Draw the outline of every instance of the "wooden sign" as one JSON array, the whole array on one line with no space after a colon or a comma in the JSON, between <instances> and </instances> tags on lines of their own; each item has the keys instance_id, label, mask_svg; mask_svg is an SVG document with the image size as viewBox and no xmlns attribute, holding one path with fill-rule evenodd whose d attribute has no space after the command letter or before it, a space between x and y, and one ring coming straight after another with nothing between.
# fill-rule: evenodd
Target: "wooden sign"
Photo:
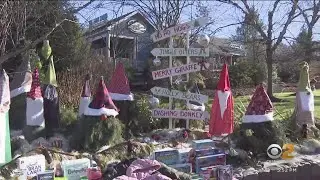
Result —
<instances>
[{"instance_id":1,"label":"wooden sign","mask_svg":"<svg viewBox=\"0 0 320 180\"><path fill-rule=\"evenodd\" d=\"M170 68L154 71L152 73L153 80L161 79L173 76L176 76L190 73L199 71L205 69L206 69L211 65L208 63L190 63L192 64L188 64L176 67Z\"/></svg>"},{"instance_id":2,"label":"wooden sign","mask_svg":"<svg viewBox=\"0 0 320 180\"><path fill-rule=\"evenodd\" d=\"M158 118L167 118L184 119L188 119L201 120L205 120L209 118L209 116L208 112L199 111L185 110L178 110L160 109L153 109L152 112L152 116Z\"/></svg>"},{"instance_id":3,"label":"wooden sign","mask_svg":"<svg viewBox=\"0 0 320 180\"><path fill-rule=\"evenodd\" d=\"M18 159L18 168L22 170L23 172L23 176L27 178L26 179L32 178L37 175L40 171L41 172L45 171L46 165L45 155L34 155L34 156L22 157Z\"/></svg>"},{"instance_id":4,"label":"wooden sign","mask_svg":"<svg viewBox=\"0 0 320 180\"><path fill-rule=\"evenodd\" d=\"M196 101L200 103L204 103L208 102L208 96L203 95L194 93L187 92L183 92L176 90L170 90L165 88L157 87L153 87L152 89L151 87L151 92L155 95L167 97L170 97L178 99L193 101Z\"/></svg>"},{"instance_id":5,"label":"wooden sign","mask_svg":"<svg viewBox=\"0 0 320 180\"><path fill-rule=\"evenodd\" d=\"M209 48L173 48L156 48L151 51L151 53L155 56L176 56L174 57L183 56L188 56L192 57L199 56L209 57Z\"/></svg>"},{"instance_id":6,"label":"wooden sign","mask_svg":"<svg viewBox=\"0 0 320 180\"><path fill-rule=\"evenodd\" d=\"M195 28L203 26L207 23L208 23L209 19L207 17L204 17L191 21L171 27L167 29L158 31L153 33L151 36L151 37L154 42L158 42L159 41L170 37L176 35L183 33Z\"/></svg>"}]
</instances>

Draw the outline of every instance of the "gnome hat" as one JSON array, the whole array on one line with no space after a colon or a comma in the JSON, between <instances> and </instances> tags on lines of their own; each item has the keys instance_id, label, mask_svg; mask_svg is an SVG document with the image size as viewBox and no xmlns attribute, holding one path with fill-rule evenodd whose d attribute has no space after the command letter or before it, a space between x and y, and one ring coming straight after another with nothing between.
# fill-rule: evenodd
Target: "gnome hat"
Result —
<instances>
[{"instance_id":1,"label":"gnome hat","mask_svg":"<svg viewBox=\"0 0 320 180\"><path fill-rule=\"evenodd\" d=\"M227 64L224 64L221 72L220 73L220 77L219 81L217 85L217 95L219 100L220 110L221 116L223 116L224 112L227 108L228 99L231 93L231 88L228 71L228 67Z\"/></svg>"},{"instance_id":2,"label":"gnome hat","mask_svg":"<svg viewBox=\"0 0 320 180\"><path fill-rule=\"evenodd\" d=\"M11 92L10 93L12 98L19 95L30 91L32 81L32 77L30 63L29 59L27 58L26 60L25 58L17 69L17 73L14 76L12 82L10 82L10 88Z\"/></svg>"},{"instance_id":3,"label":"gnome hat","mask_svg":"<svg viewBox=\"0 0 320 180\"><path fill-rule=\"evenodd\" d=\"M112 77L110 83L108 87L111 97L114 100L127 100L132 101L133 99L133 95L130 91L130 88L128 79L126 75L124 66L122 63L118 63L116 67Z\"/></svg>"},{"instance_id":4,"label":"gnome hat","mask_svg":"<svg viewBox=\"0 0 320 180\"><path fill-rule=\"evenodd\" d=\"M219 90L223 92L225 91L229 91L231 86L230 87L230 82L229 77L227 64L224 64L221 72L220 73L220 77L219 81L217 85L217 90Z\"/></svg>"},{"instance_id":5,"label":"gnome hat","mask_svg":"<svg viewBox=\"0 0 320 180\"><path fill-rule=\"evenodd\" d=\"M10 93L9 82L9 78L5 70L3 69L1 74L0 77L0 113L6 113L8 110L9 112L11 100L10 99Z\"/></svg>"},{"instance_id":6,"label":"gnome hat","mask_svg":"<svg viewBox=\"0 0 320 180\"><path fill-rule=\"evenodd\" d=\"M262 84L257 87L255 92L252 98L250 103L247 108L247 110L243 119L243 123L256 123L272 121L273 119L273 106L271 101L264 88Z\"/></svg>"},{"instance_id":7,"label":"gnome hat","mask_svg":"<svg viewBox=\"0 0 320 180\"><path fill-rule=\"evenodd\" d=\"M98 86L96 90L96 93L93 99L89 105L86 109L84 113L85 115L96 116L105 115L110 116L114 116L118 115L118 109L114 104L111 98L104 82L104 81L102 76Z\"/></svg>"},{"instance_id":8,"label":"gnome hat","mask_svg":"<svg viewBox=\"0 0 320 180\"><path fill-rule=\"evenodd\" d=\"M298 86L298 91L311 91L310 81L309 76L309 66L307 62L304 61L299 64L300 68L300 72Z\"/></svg>"},{"instance_id":9,"label":"gnome hat","mask_svg":"<svg viewBox=\"0 0 320 180\"><path fill-rule=\"evenodd\" d=\"M30 92L27 93L27 97L33 99L33 100L37 98L42 98L41 85L40 87L39 73L37 68L36 68L33 73L32 76L32 81L31 88Z\"/></svg>"},{"instance_id":10,"label":"gnome hat","mask_svg":"<svg viewBox=\"0 0 320 180\"><path fill-rule=\"evenodd\" d=\"M51 85L56 87L58 86L57 83L55 69L53 60L53 56L50 56L49 61L49 65L47 70L46 75L43 82L44 84Z\"/></svg>"},{"instance_id":11,"label":"gnome hat","mask_svg":"<svg viewBox=\"0 0 320 180\"><path fill-rule=\"evenodd\" d=\"M81 97L91 97L90 82L89 82L91 78L89 74L87 74L85 78L85 83L83 87Z\"/></svg>"}]
</instances>

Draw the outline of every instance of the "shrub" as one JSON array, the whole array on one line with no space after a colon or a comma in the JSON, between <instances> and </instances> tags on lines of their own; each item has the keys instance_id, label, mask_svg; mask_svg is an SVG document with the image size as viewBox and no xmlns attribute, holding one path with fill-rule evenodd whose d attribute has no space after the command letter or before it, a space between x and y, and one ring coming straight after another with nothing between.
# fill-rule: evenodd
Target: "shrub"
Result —
<instances>
[{"instance_id":1,"label":"shrub","mask_svg":"<svg viewBox=\"0 0 320 180\"><path fill-rule=\"evenodd\" d=\"M72 143L71 146L76 149L80 149L84 150L95 151L99 149L105 145L113 145L119 143L124 139L122 137L124 126L119 119L111 117L106 120L100 120L100 117L88 116L83 116L79 121L78 127L74 132L72 139Z\"/></svg>"},{"instance_id":2,"label":"shrub","mask_svg":"<svg viewBox=\"0 0 320 180\"><path fill-rule=\"evenodd\" d=\"M78 119L78 114L75 109L71 107L72 108L69 108L65 106L61 106L60 109L60 116L61 126L64 127L68 127L72 125L76 124L76 123Z\"/></svg>"},{"instance_id":3,"label":"shrub","mask_svg":"<svg viewBox=\"0 0 320 180\"><path fill-rule=\"evenodd\" d=\"M279 64L278 69L278 74L281 81L283 82L290 83L288 82L294 83L298 81L299 77L299 67L297 63L289 62L291 63L283 63Z\"/></svg>"}]
</instances>

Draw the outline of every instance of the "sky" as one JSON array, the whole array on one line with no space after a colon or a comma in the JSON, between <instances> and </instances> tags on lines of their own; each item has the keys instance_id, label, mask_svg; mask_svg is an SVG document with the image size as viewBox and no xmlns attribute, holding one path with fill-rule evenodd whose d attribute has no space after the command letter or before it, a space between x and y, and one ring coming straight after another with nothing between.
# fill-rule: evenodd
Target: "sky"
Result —
<instances>
[{"instance_id":1,"label":"sky","mask_svg":"<svg viewBox=\"0 0 320 180\"><path fill-rule=\"evenodd\" d=\"M215 1L207 1L203 0L201 4L209 8L210 12L209 16L215 20L215 24L210 28L214 30L220 27L228 25L228 24L237 23L241 21L243 16L242 12L236 8L231 6L231 5ZM119 9L119 7L109 6L111 5L106 5L107 3L103 1L96 1L89 6L78 13L77 16L81 24L88 24L88 21L100 16L106 13L108 14L108 19L111 19L134 10L130 7L124 7L119 14L114 14L114 9ZM287 1L281 1L276 12L274 16L274 34L277 36L280 32L286 19L286 14L289 10L290 6ZM260 14L260 18L266 25L267 21L267 14L269 9L272 8L274 1L264 1L250 0L249 3L257 8ZM287 40L283 40L283 43L287 44L291 40L298 35L303 25L304 21L302 17L298 17L289 26L286 34ZM218 31L215 35L217 37L228 38L236 34L236 28L239 26L229 26ZM190 21L190 19L195 17L196 10L196 6L190 6L182 12L181 21L182 22ZM320 40L320 20L316 25L314 29L314 40ZM75 1L73 2L79 6L88 1ZM307 4L301 4L304 6Z\"/></svg>"}]
</instances>

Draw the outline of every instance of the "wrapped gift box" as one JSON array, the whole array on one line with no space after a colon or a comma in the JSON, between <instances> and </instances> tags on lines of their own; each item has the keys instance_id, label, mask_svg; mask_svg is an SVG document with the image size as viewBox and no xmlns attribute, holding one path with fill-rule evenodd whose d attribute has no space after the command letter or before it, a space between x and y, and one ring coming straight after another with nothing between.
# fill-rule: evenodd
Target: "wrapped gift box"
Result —
<instances>
[{"instance_id":1,"label":"wrapped gift box","mask_svg":"<svg viewBox=\"0 0 320 180\"><path fill-rule=\"evenodd\" d=\"M195 150L195 156L197 157L206 156L218 154L222 154L223 153L222 150L221 150L214 148L210 148L206 149L199 149Z\"/></svg>"},{"instance_id":2,"label":"wrapped gift box","mask_svg":"<svg viewBox=\"0 0 320 180\"><path fill-rule=\"evenodd\" d=\"M87 170L90 166L90 161L88 158L84 158L82 159L70 160L66 160L62 161L62 166L64 173L64 177L65 177L69 180L78 180L81 178L79 177L86 176L87 174Z\"/></svg>"},{"instance_id":3,"label":"wrapped gift box","mask_svg":"<svg viewBox=\"0 0 320 180\"><path fill-rule=\"evenodd\" d=\"M222 165L226 165L226 155L224 154L217 154L215 155L205 156L201 157L197 157L195 163L195 169L196 173L199 173L201 168L209 167L213 166Z\"/></svg>"},{"instance_id":4,"label":"wrapped gift box","mask_svg":"<svg viewBox=\"0 0 320 180\"><path fill-rule=\"evenodd\" d=\"M209 180L218 180L218 175L217 171L219 166L209 166L211 167L207 167L201 168L199 173L201 177L202 176L204 179Z\"/></svg>"},{"instance_id":5,"label":"wrapped gift box","mask_svg":"<svg viewBox=\"0 0 320 180\"><path fill-rule=\"evenodd\" d=\"M164 148L166 149L159 150L154 152L154 159L167 165L177 164L179 161L179 153L177 149L169 148Z\"/></svg>"},{"instance_id":6,"label":"wrapped gift box","mask_svg":"<svg viewBox=\"0 0 320 180\"><path fill-rule=\"evenodd\" d=\"M219 178L219 180L227 180L232 179L234 173L233 171L233 167L230 165L227 165L223 166L219 166L217 169L217 174Z\"/></svg>"},{"instance_id":7,"label":"wrapped gift box","mask_svg":"<svg viewBox=\"0 0 320 180\"><path fill-rule=\"evenodd\" d=\"M192 169L192 164L190 163L187 163L183 164L177 164L171 165L169 166L179 171L187 173L191 173Z\"/></svg>"},{"instance_id":8,"label":"wrapped gift box","mask_svg":"<svg viewBox=\"0 0 320 180\"><path fill-rule=\"evenodd\" d=\"M198 149L206 149L214 147L214 141L209 139L204 139L202 140L194 140L192 141L192 145L193 149L197 150Z\"/></svg>"},{"instance_id":9,"label":"wrapped gift box","mask_svg":"<svg viewBox=\"0 0 320 180\"><path fill-rule=\"evenodd\" d=\"M191 155L192 148L183 148L185 149L180 149L178 150L179 154L179 162L180 164L189 163L190 159L190 155Z\"/></svg>"},{"instance_id":10,"label":"wrapped gift box","mask_svg":"<svg viewBox=\"0 0 320 180\"><path fill-rule=\"evenodd\" d=\"M23 172L23 177L30 178L36 177L39 172L44 172L45 170L45 162L46 164L45 156L43 155L33 155L35 156L22 157L18 159L18 169L21 169Z\"/></svg>"},{"instance_id":11,"label":"wrapped gift box","mask_svg":"<svg viewBox=\"0 0 320 180\"><path fill-rule=\"evenodd\" d=\"M52 170L46 170L48 171L41 172L37 174L37 180L54 180L54 171Z\"/></svg>"}]
</instances>

